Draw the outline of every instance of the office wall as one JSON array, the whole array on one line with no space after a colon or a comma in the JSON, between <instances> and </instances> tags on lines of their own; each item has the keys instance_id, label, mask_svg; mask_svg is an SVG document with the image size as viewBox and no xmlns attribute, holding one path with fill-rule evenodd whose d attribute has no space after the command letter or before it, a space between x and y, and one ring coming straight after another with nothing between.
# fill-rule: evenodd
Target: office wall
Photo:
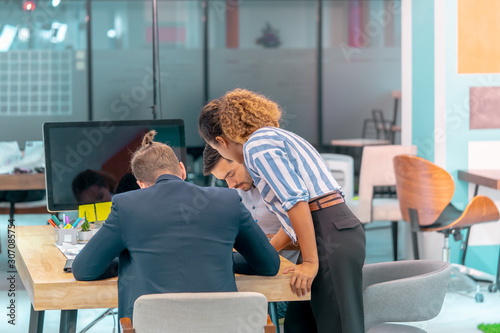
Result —
<instances>
[{"instance_id":1,"label":"office wall","mask_svg":"<svg viewBox=\"0 0 500 333\"><path fill-rule=\"evenodd\" d=\"M458 6L466 5L462 0L454 1L447 0L446 5L446 35L447 39L446 58L446 138L447 168L456 179L457 171L461 169L476 169L483 168L500 169L500 164L495 150L491 151L491 147L500 148L500 129L470 129L470 108L469 87L478 87L500 86L500 73L496 72L459 73L457 36L459 24L458 17ZM467 254L467 264L494 274L497 268L500 239L500 221L475 227L471 233L471 249ZM456 193L453 199L454 203L463 207L472 195L472 185L456 180ZM481 53L490 52L487 45L481 44L479 40L493 40L497 38L495 26L482 28L490 34L476 36L476 41ZM485 21L491 23L500 21L500 12L491 10L488 0L477 1L476 5L496 17L493 21ZM500 208L500 192L482 187L478 193L490 196Z\"/></svg>"},{"instance_id":2,"label":"office wall","mask_svg":"<svg viewBox=\"0 0 500 333\"><path fill-rule=\"evenodd\" d=\"M457 179L457 170L478 169L500 169L500 161L496 152L500 147L500 129L470 129L470 105L469 88L474 87L500 86L500 73L460 73L458 63L459 57L457 39L460 25L458 11L462 0L412 1L413 35L412 46L414 51L412 76L413 90L412 98L413 112L413 143L419 146L419 155L435 162L446 169L453 176L455 183L455 194L451 202L457 207L463 209L473 194L473 185ZM476 226L472 229L466 265L494 274L497 268L500 239L500 221ZM490 196L500 208L500 191L480 187L479 194ZM459 262L461 254L458 242L450 241L452 249L452 262ZM431 246L433 252L428 256L440 259L440 244ZM482 35L483 40L495 40L494 29L486 29L482 31L491 31L491 35ZM474 2L476 6L488 6L488 0ZM500 20L500 13L494 12L497 17L496 21ZM478 39L476 47L482 47ZM478 50L483 54L488 50Z\"/></svg>"},{"instance_id":3,"label":"office wall","mask_svg":"<svg viewBox=\"0 0 500 333\"><path fill-rule=\"evenodd\" d=\"M434 161L434 56L434 0L424 0L420 1L412 1L412 65L413 63L412 78L413 82L412 87L412 141L418 148L418 155L431 161Z\"/></svg>"}]
</instances>

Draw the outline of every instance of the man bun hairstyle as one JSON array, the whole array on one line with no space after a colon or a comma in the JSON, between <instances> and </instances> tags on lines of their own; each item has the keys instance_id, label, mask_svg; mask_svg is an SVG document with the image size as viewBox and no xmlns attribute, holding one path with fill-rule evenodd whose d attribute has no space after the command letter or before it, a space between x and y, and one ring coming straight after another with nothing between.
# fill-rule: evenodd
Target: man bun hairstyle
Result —
<instances>
[{"instance_id":1,"label":"man bun hairstyle","mask_svg":"<svg viewBox=\"0 0 500 333\"><path fill-rule=\"evenodd\" d=\"M141 146L137 151L133 153L131 164L132 173L138 181L154 184L159 176L165 173L170 173L176 175L180 175L181 171L178 158L170 147L166 144L154 141L154 138L157 133L154 129L144 135Z\"/></svg>"}]
</instances>

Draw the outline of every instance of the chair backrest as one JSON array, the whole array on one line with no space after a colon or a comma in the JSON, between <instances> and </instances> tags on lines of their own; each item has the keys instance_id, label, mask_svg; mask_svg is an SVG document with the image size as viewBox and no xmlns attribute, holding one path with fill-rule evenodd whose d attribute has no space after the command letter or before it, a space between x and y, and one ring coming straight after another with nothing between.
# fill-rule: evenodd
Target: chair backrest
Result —
<instances>
[{"instance_id":1,"label":"chair backrest","mask_svg":"<svg viewBox=\"0 0 500 333\"><path fill-rule=\"evenodd\" d=\"M206 333L237 332L262 333L267 320L267 300L265 296L259 293L251 292L225 292L221 293L172 293L145 295L138 298L134 304L133 323L136 333L172 332L179 333Z\"/></svg>"},{"instance_id":2,"label":"chair backrest","mask_svg":"<svg viewBox=\"0 0 500 333\"><path fill-rule=\"evenodd\" d=\"M354 191L354 161L353 157L348 155L336 154L322 153L321 155L327 164L330 171L336 180L342 188L343 191L347 200L352 200Z\"/></svg>"},{"instance_id":3,"label":"chair backrest","mask_svg":"<svg viewBox=\"0 0 500 333\"><path fill-rule=\"evenodd\" d=\"M365 314L365 328L368 332L371 327L384 322L407 322L429 320L438 315L441 309L446 293L450 275L451 267L449 263L439 261L417 260L406 260L408 261L388 262L365 265L363 269L363 295Z\"/></svg>"},{"instance_id":4,"label":"chair backrest","mask_svg":"<svg viewBox=\"0 0 500 333\"><path fill-rule=\"evenodd\" d=\"M402 214L404 220L410 223L409 209L415 209L418 215L419 225L424 226L433 224L452 199L455 187L454 182L450 174L445 170L431 162L420 157L414 156L404 155L394 157L394 165L396 176L396 188Z\"/></svg>"},{"instance_id":5,"label":"chair backrest","mask_svg":"<svg viewBox=\"0 0 500 333\"><path fill-rule=\"evenodd\" d=\"M377 133L377 139L386 139L388 138L390 123L385 120L385 118L384 114L382 110L374 109L372 111L372 115L375 126Z\"/></svg>"},{"instance_id":6,"label":"chair backrest","mask_svg":"<svg viewBox=\"0 0 500 333\"><path fill-rule=\"evenodd\" d=\"M394 186L396 183L393 163L392 161L395 156L405 154L416 155L416 146L386 145L380 146L367 146L363 148L359 181L359 204L357 212L357 217L363 222L371 221L372 211L371 211L373 196L373 190L375 186Z\"/></svg>"}]
</instances>

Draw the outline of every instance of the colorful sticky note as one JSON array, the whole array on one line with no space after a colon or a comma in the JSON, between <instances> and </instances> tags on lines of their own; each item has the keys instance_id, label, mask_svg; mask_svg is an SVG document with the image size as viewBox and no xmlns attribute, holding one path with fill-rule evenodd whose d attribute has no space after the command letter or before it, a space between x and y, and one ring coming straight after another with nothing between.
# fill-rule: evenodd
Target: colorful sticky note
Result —
<instances>
[{"instance_id":1,"label":"colorful sticky note","mask_svg":"<svg viewBox=\"0 0 500 333\"><path fill-rule=\"evenodd\" d=\"M102 203L97 203L95 204L97 217L97 221L105 221L110 213L111 211L111 207L112 203L110 202L100 202Z\"/></svg>"},{"instance_id":2,"label":"colorful sticky note","mask_svg":"<svg viewBox=\"0 0 500 333\"><path fill-rule=\"evenodd\" d=\"M96 220L95 212L95 208L94 204L88 204L86 205L80 205L79 208L79 217L81 217L83 218L86 212L87 221L88 220L90 222L95 222Z\"/></svg>"}]
</instances>

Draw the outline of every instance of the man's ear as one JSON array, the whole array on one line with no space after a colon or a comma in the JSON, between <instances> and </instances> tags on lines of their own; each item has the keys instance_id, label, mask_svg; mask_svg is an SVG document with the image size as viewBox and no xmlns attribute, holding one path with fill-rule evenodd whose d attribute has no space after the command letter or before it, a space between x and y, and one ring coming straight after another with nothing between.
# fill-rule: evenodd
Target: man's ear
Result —
<instances>
[{"instance_id":1,"label":"man's ear","mask_svg":"<svg viewBox=\"0 0 500 333\"><path fill-rule=\"evenodd\" d=\"M183 181L184 179L185 181L187 174L184 164L181 162L179 162L181 174L180 177Z\"/></svg>"},{"instance_id":2,"label":"man's ear","mask_svg":"<svg viewBox=\"0 0 500 333\"><path fill-rule=\"evenodd\" d=\"M142 182L138 180L136 181L140 188L143 189L149 187L149 185L148 185L144 182Z\"/></svg>"},{"instance_id":3,"label":"man's ear","mask_svg":"<svg viewBox=\"0 0 500 333\"><path fill-rule=\"evenodd\" d=\"M216 143L226 148L228 147L228 142L224 137L220 136L216 136L215 139Z\"/></svg>"}]
</instances>

